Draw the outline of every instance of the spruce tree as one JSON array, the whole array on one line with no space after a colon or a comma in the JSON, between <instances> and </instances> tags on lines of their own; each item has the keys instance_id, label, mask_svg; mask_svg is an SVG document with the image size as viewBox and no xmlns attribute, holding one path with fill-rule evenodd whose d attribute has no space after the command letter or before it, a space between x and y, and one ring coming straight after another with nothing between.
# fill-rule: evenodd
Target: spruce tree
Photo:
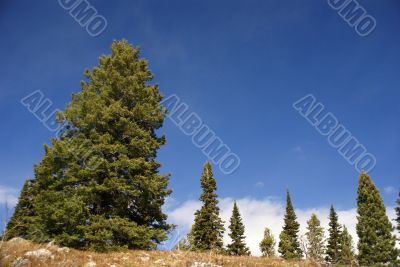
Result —
<instances>
[{"instance_id":1,"label":"spruce tree","mask_svg":"<svg viewBox=\"0 0 400 267\"><path fill-rule=\"evenodd\" d=\"M166 233L172 227L165 222L167 217L161 209L166 197L172 192L168 188L168 175L159 175L160 163L156 161L157 151L165 142L165 137L157 135L156 131L162 126L166 113L160 103L162 98L157 85L149 84L153 78L145 59L140 58L138 49L123 41L113 41L110 55L101 55L98 65L91 70L85 70L86 80L81 82L82 91L73 95L72 101L58 116L58 121L62 127L57 138L52 139L52 146L45 146L45 154L41 162L35 168L35 178L32 184L35 192L32 201L32 207L35 217L29 228L37 230L48 240L55 240L62 245L103 250L124 247L130 248L151 249L166 238Z\"/></svg>"},{"instance_id":2,"label":"spruce tree","mask_svg":"<svg viewBox=\"0 0 400 267\"><path fill-rule=\"evenodd\" d=\"M284 224L282 232L280 234L280 241L278 245L279 249L278 250L281 255L284 259L298 259L302 258L303 254L302 249L301 251L298 235L300 225L297 221L297 217L293 208L289 191L287 191L287 198L286 213L284 219Z\"/></svg>"},{"instance_id":3,"label":"spruce tree","mask_svg":"<svg viewBox=\"0 0 400 267\"><path fill-rule=\"evenodd\" d=\"M216 181L213 176L211 163L207 161L204 166L203 172L201 176L201 186L203 190L200 199L203 203L201 208L195 212L195 221L191 233L193 240L193 250L197 250L201 251L212 250L222 252L223 248L223 242L224 224L219 215L218 201L216 191L217 190Z\"/></svg>"},{"instance_id":4,"label":"spruce tree","mask_svg":"<svg viewBox=\"0 0 400 267\"><path fill-rule=\"evenodd\" d=\"M395 247L396 237L391 233L394 229L387 215L385 206L379 191L369 176L365 172L361 172L359 179L357 203L358 220L356 228L359 239L358 246L358 261L360 265L373 266L371 265L397 264L396 260L398 252Z\"/></svg>"},{"instance_id":5,"label":"spruce tree","mask_svg":"<svg viewBox=\"0 0 400 267\"><path fill-rule=\"evenodd\" d=\"M27 239L31 234L29 226L32 222L34 217L32 206L32 199L33 195L32 188L32 180L26 180L21 191L18 201L13 214L8 223L4 232L4 239L7 240L13 237L19 237Z\"/></svg>"},{"instance_id":6,"label":"spruce tree","mask_svg":"<svg viewBox=\"0 0 400 267\"><path fill-rule=\"evenodd\" d=\"M324 230L321 226L320 220L318 218L315 214L312 214L310 219L307 222L307 230L306 235L308 243L307 248L307 255L310 260L316 262L320 262L323 260L324 248Z\"/></svg>"},{"instance_id":7,"label":"spruce tree","mask_svg":"<svg viewBox=\"0 0 400 267\"><path fill-rule=\"evenodd\" d=\"M241 256L250 254L249 248L246 246L245 241L245 236L244 234L245 228L243 224L241 216L238 208L236 202L234 202L234 204L231 218L230 219L230 225L229 227L230 231L229 235L232 241L227 247L227 253L230 255L236 255Z\"/></svg>"},{"instance_id":8,"label":"spruce tree","mask_svg":"<svg viewBox=\"0 0 400 267\"><path fill-rule=\"evenodd\" d=\"M340 251L340 247L341 239L340 241L341 233L341 227L338 221L338 216L333 206L333 204L330 209L329 222L329 236L327 242L326 258L325 258L328 263L335 264L338 262Z\"/></svg>"},{"instance_id":9,"label":"spruce tree","mask_svg":"<svg viewBox=\"0 0 400 267\"><path fill-rule=\"evenodd\" d=\"M397 227L396 227L400 235L400 191L399 193L399 197L396 202L397 203L397 207L395 208L397 216L396 221L397 223ZM398 239L400 240L400 236Z\"/></svg>"},{"instance_id":10,"label":"spruce tree","mask_svg":"<svg viewBox=\"0 0 400 267\"><path fill-rule=\"evenodd\" d=\"M343 229L340 235L340 249L338 261L338 264L347 266L351 266L355 259L355 255L354 250L352 237L345 226L343 224Z\"/></svg>"},{"instance_id":11,"label":"spruce tree","mask_svg":"<svg viewBox=\"0 0 400 267\"><path fill-rule=\"evenodd\" d=\"M269 228L265 228L264 232L264 236L262 240L259 245L263 257L274 257L275 255L275 246L276 242L274 237Z\"/></svg>"}]
</instances>

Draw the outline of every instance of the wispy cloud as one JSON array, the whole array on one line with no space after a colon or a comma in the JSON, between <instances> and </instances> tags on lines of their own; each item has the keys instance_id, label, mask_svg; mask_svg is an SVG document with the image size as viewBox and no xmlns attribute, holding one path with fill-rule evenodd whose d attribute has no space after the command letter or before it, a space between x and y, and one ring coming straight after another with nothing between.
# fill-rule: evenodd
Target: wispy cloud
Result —
<instances>
[{"instance_id":1,"label":"wispy cloud","mask_svg":"<svg viewBox=\"0 0 400 267\"><path fill-rule=\"evenodd\" d=\"M246 242L250 249L253 255L260 255L259 244L263 236L264 227L270 228L277 241L282 228L285 209L285 203L275 198L256 199L247 197L248 198L236 199L238 205L245 225ZM168 211L169 219L170 222L176 224L182 229L189 230L194 220L194 212L201 207L200 201L189 200L174 208ZM317 208L300 209L296 209L298 220L301 225L300 235L304 235L306 231L306 223L313 212L317 215L326 231L325 236L328 236L327 230L328 228L329 207L315 207ZM354 240L354 244L357 244L358 239L356 233L357 212L355 208L344 210L338 210L339 222L347 227ZM221 217L225 222L226 229L228 229L229 219L231 215L234 198L220 198ZM388 208L388 214L390 218L395 218L395 213L393 208ZM226 245L230 242L227 231L224 236L224 241Z\"/></svg>"},{"instance_id":2,"label":"wispy cloud","mask_svg":"<svg viewBox=\"0 0 400 267\"><path fill-rule=\"evenodd\" d=\"M385 193L390 195L391 194L395 193L397 191L395 187L391 186L388 186L384 188L384 191Z\"/></svg>"},{"instance_id":3,"label":"wispy cloud","mask_svg":"<svg viewBox=\"0 0 400 267\"><path fill-rule=\"evenodd\" d=\"M292 148L291 151L293 153L299 158L297 159L304 160L306 159L306 155L302 147L300 146L296 146Z\"/></svg>"},{"instance_id":4,"label":"wispy cloud","mask_svg":"<svg viewBox=\"0 0 400 267\"><path fill-rule=\"evenodd\" d=\"M255 187L259 188L263 188L264 186L264 182L258 181L260 182L255 183Z\"/></svg>"},{"instance_id":5,"label":"wispy cloud","mask_svg":"<svg viewBox=\"0 0 400 267\"><path fill-rule=\"evenodd\" d=\"M7 202L7 204L9 208L13 208L16 204L18 199L19 190L14 188L9 187L0 185L0 205L5 205Z\"/></svg>"}]
</instances>

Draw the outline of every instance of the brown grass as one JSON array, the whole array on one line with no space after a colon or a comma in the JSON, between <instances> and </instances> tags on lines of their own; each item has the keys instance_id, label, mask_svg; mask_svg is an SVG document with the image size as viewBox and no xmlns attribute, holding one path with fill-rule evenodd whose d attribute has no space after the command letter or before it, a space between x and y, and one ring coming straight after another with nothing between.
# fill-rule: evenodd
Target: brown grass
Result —
<instances>
[{"instance_id":1,"label":"brown grass","mask_svg":"<svg viewBox=\"0 0 400 267\"><path fill-rule=\"evenodd\" d=\"M23 240L16 240L0 243L0 266L5 267L12 266L16 259L20 257L20 260L27 259L26 264L21 266L29 267L44 266L49 267L53 266L72 267L82 267L91 262L96 263L96 267L109 267L113 266L118 267L137 267L171 266L176 267L190 267L194 262L211 263L222 266L242 267L247 266L251 267L254 266L288 266L299 267L320 266L322 265L313 264L303 261L292 262L279 259L271 259L250 256L242 257L223 256L210 253L200 253L180 251L149 251L129 250L122 252L98 253L71 249L68 251L63 251L57 246L46 244L36 244ZM38 249L47 249L52 253L53 257L44 257L40 258L31 256L25 256L26 252Z\"/></svg>"}]
</instances>

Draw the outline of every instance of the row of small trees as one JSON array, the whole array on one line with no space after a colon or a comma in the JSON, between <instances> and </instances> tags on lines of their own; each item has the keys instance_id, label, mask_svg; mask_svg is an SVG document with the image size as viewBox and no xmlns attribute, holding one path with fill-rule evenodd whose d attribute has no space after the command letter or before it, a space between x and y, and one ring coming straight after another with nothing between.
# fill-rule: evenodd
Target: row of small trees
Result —
<instances>
[{"instance_id":1,"label":"row of small trees","mask_svg":"<svg viewBox=\"0 0 400 267\"><path fill-rule=\"evenodd\" d=\"M398 264L399 251L395 248L396 238L393 234L394 229L387 215L385 206L378 190L368 175L363 172L359 178L357 204L358 220L356 228L359 239L358 246L358 255L355 255L352 237L345 226L339 224L338 215L332 205L330 209L329 222L329 237L325 239L324 230L316 214L312 214L307 223L307 231L304 237L299 236L300 225L297 221L297 217L293 207L289 191L287 191L286 206L286 212L284 218L284 226L279 236L278 251L281 257L285 259L300 259L304 257L313 261L349 265L356 261L361 265L392 264ZM216 189L216 181L213 175L211 164L206 162L201 178L201 186L203 190L200 199L203 203L202 207L195 212L195 221L189 234L181 243L192 250L199 251L213 250L217 252L232 255L250 255L249 249L245 242L244 226L236 201L234 204L229 229L229 235L232 242L225 247L223 246L224 223L220 217ZM263 256L271 257L275 256L275 249L276 241L270 230L266 228L260 246ZM397 203L397 228L400 232L400 197Z\"/></svg>"}]
</instances>

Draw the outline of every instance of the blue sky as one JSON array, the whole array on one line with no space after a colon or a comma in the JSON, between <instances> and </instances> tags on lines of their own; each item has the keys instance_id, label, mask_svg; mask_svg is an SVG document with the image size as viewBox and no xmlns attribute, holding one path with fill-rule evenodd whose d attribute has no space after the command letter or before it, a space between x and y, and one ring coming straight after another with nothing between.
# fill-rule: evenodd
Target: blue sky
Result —
<instances>
[{"instance_id":1,"label":"blue sky","mask_svg":"<svg viewBox=\"0 0 400 267\"><path fill-rule=\"evenodd\" d=\"M324 1L265 1L193 1L107 1L93 0L89 2L107 19L108 26L99 37L92 37L55 1L2 0L0 4L1 57L0 104L2 127L0 134L0 194L16 194L27 177L32 177L34 164L38 163L43 155L43 144L48 142L52 135L20 102L21 98L36 90L41 90L54 104L54 108L62 108L70 101L72 93L80 90L79 84L84 69L96 65L99 55L109 53L112 40L125 38L130 42L141 47L141 55L147 59L163 94L176 94L242 159L239 169L231 175L225 175L214 167L221 198L284 198L286 188L290 188L296 208L327 207L332 203L341 209L349 209L355 206L356 190L358 174L320 134L292 108L292 103L307 94L312 94L332 112L377 159L377 166L370 174L380 189L388 206L393 206L398 193L400 174L397 169L400 157L399 91L400 81L400 36L397 31L400 24L400 4L395 0L358 2L377 20L377 27L368 37L361 37ZM167 135L167 144L159 151L159 160L163 165L162 171L171 173L172 205L199 198L199 179L203 165L207 158L169 119L161 131Z\"/></svg>"}]
</instances>

